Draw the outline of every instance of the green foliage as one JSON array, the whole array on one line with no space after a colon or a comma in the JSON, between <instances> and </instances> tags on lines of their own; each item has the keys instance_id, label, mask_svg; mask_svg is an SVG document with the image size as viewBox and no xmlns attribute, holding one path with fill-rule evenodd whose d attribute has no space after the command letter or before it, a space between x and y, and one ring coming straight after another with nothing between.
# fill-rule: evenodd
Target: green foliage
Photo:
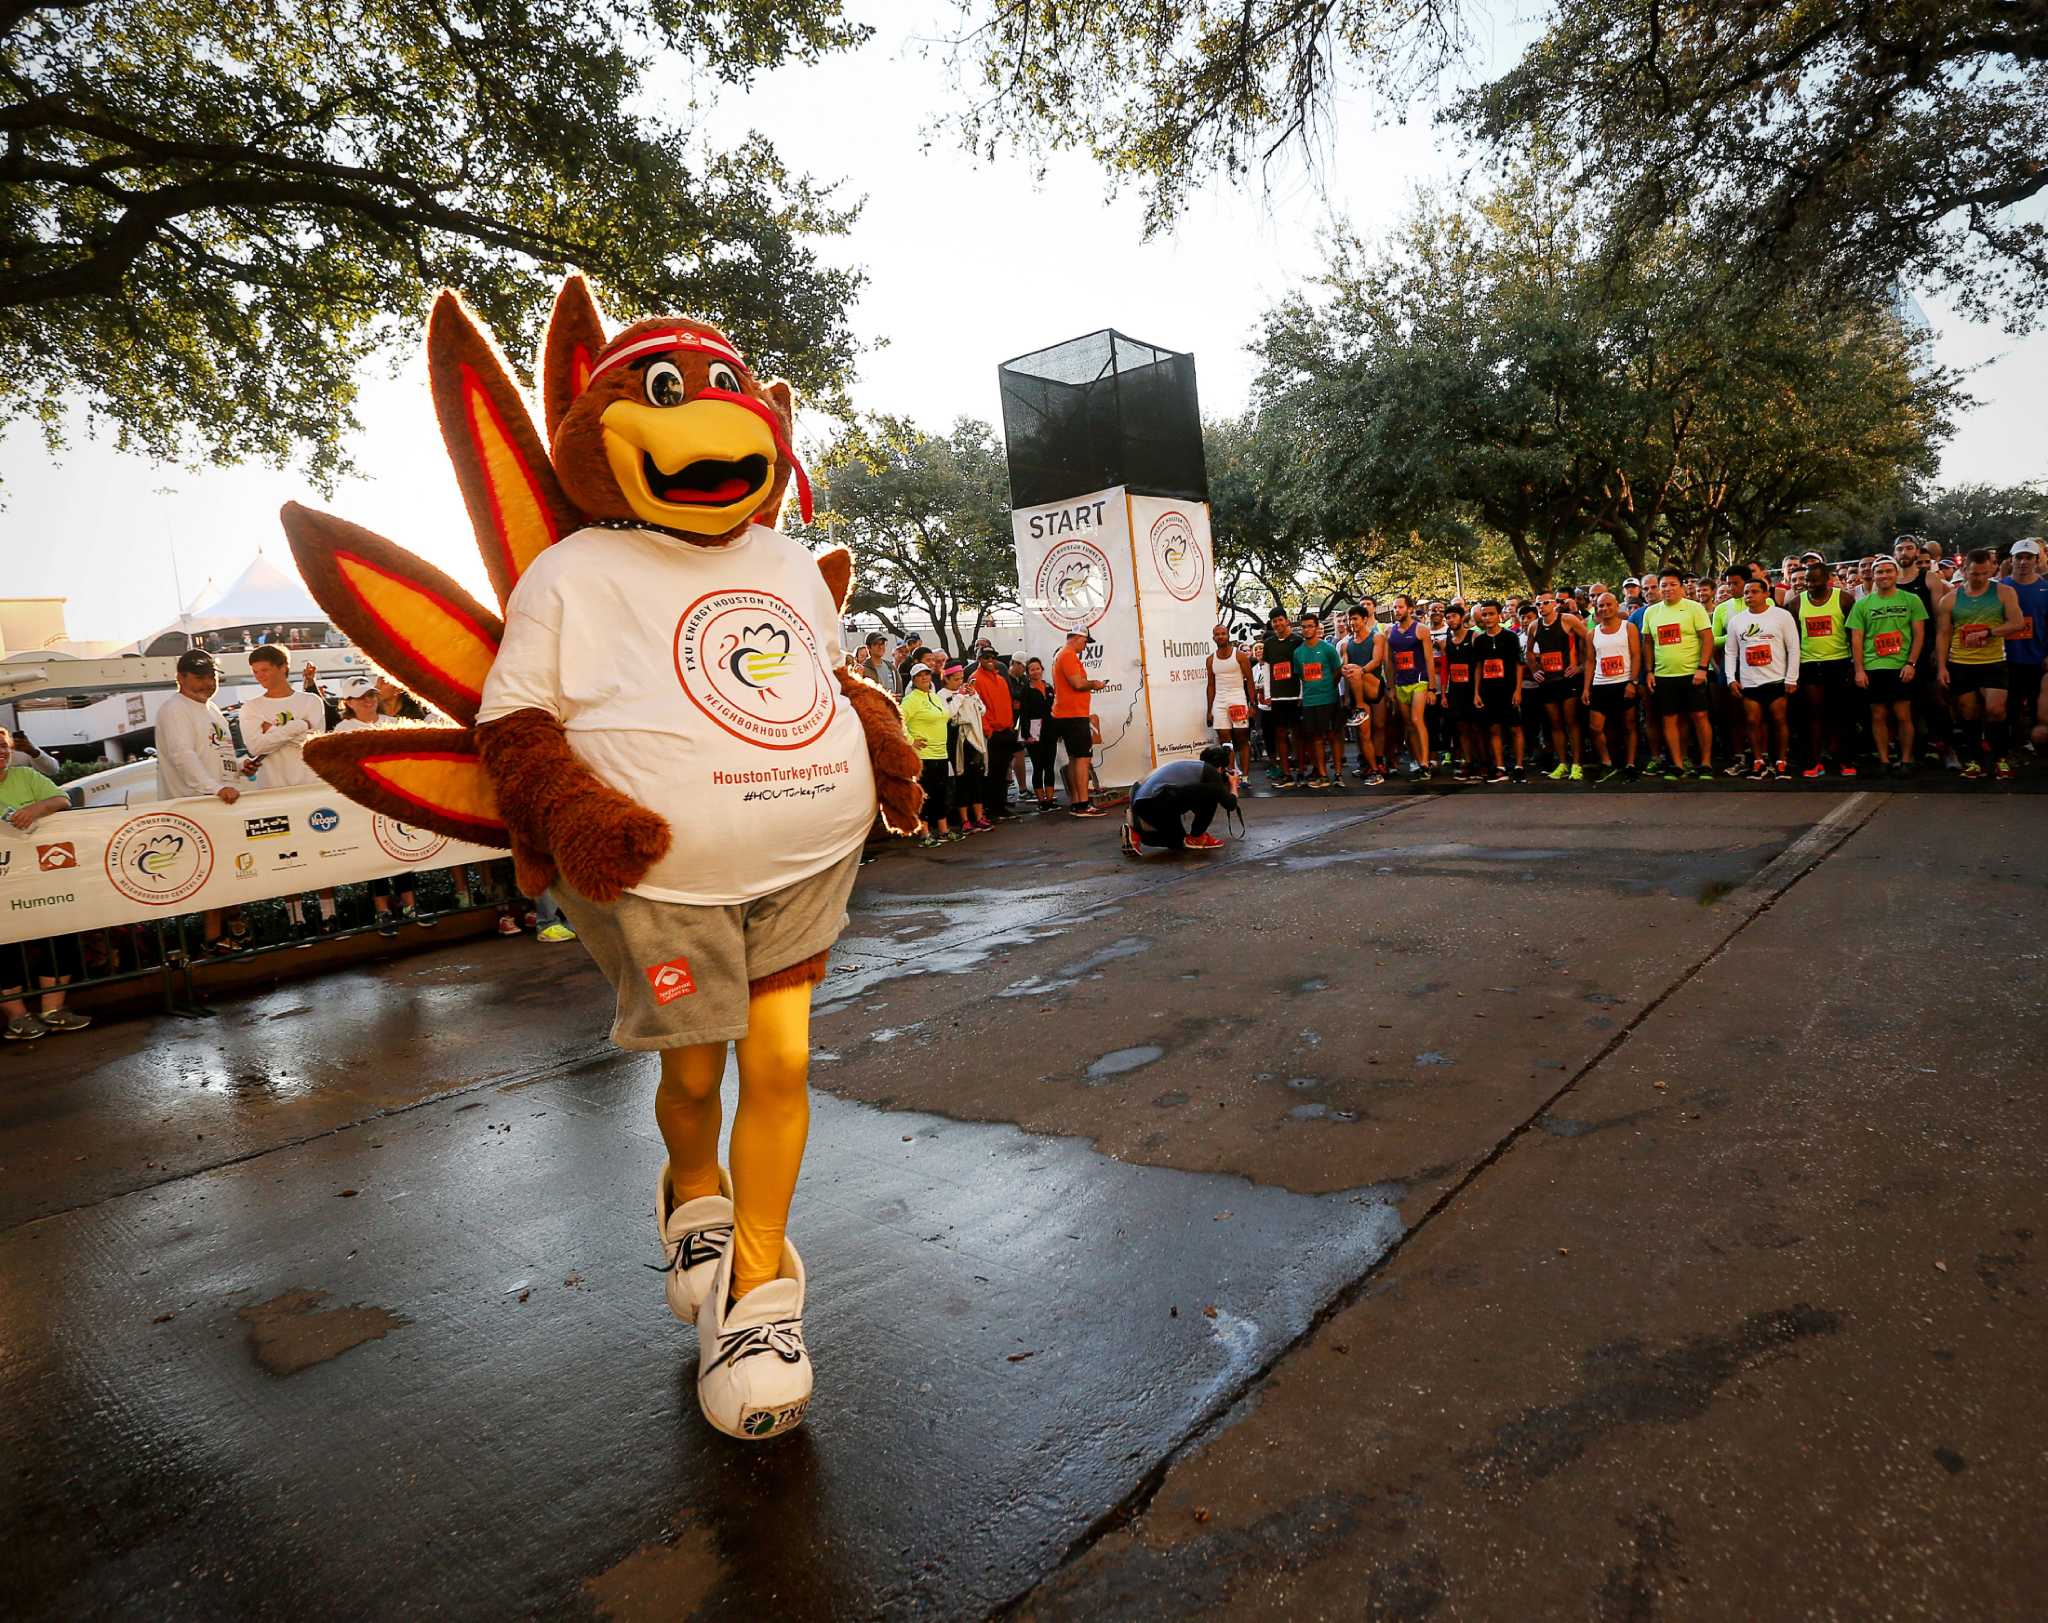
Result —
<instances>
[{"instance_id":1,"label":"green foliage","mask_svg":"<svg viewBox=\"0 0 2048 1623\"><path fill-rule=\"evenodd\" d=\"M1653 247L1664 226L1687 223L1707 242L1725 286L1769 299L1777 288L1823 286L1855 307L1886 299L1899 279L1947 285L1966 312L2031 325L2048 303L2048 224L2021 206L2048 186L2048 9L2037 3L1832 0L1674 6L1663 0L1558 0L1542 34L1510 72L1462 98L1455 117L1503 155L1549 139L1574 153L1575 180L1611 203L1610 260L1620 264ZM954 124L982 152L1003 144L1089 151L1112 179L1147 191L1149 229L1170 225L1192 189L1214 174L1241 179L1290 149L1318 158L1336 97L1363 88L1395 114L1466 62L1468 32L1511 12L1458 0L958 0L969 24L954 46L954 65L972 89Z\"/></svg>"},{"instance_id":2,"label":"green foliage","mask_svg":"<svg viewBox=\"0 0 2048 1623\"><path fill-rule=\"evenodd\" d=\"M0 0L0 423L35 421L55 448L70 422L162 459L304 458L323 482L344 467L358 365L380 347L414 344L431 295L444 283L462 290L521 360L530 352L554 277L573 264L591 273L615 318L678 308L717 316L763 369L829 395L843 385L854 349L844 318L860 278L820 264L812 240L844 231L853 215L822 186L787 171L764 136L719 151L693 131L702 98L786 60L810 61L865 37L825 0Z\"/></svg>"},{"instance_id":3,"label":"green foliage","mask_svg":"<svg viewBox=\"0 0 2048 1623\"><path fill-rule=\"evenodd\" d=\"M1497 539L1532 586L1631 572L1680 556L1696 567L1810 529L1821 513L1860 513L1928 473L1959 393L1954 378L1927 365L1920 341L1885 310L1790 300L1766 318L1723 301L1714 280L1697 274L1701 247L1673 231L1627 275L1601 264L1603 221L1565 178L1562 163L1542 156L1514 167L1495 190L1470 203L1425 198L1384 246L1340 236L1319 286L1268 313L1257 437L1273 434L1319 477L1301 492L1320 535L1425 537L1436 558Z\"/></svg>"},{"instance_id":4,"label":"green foliage","mask_svg":"<svg viewBox=\"0 0 2048 1623\"><path fill-rule=\"evenodd\" d=\"M855 559L854 593L848 612L873 614L900 636L902 611L913 608L952 652L963 652L980 634L990 609L1016 606L1016 570L1006 466L995 432L987 422L962 417L946 436L928 434L901 417L875 416L855 421L829 446L818 462L818 513L809 542L846 544Z\"/></svg>"},{"instance_id":5,"label":"green foliage","mask_svg":"<svg viewBox=\"0 0 2048 1623\"><path fill-rule=\"evenodd\" d=\"M2048 533L2048 481L2005 486L1971 483L1931 489L1917 486L1899 491L1892 501L1876 505L1843 530L1848 551L1858 555L1888 549L1896 536L1906 533L1922 534L1958 551L1986 547L2002 550L2017 538Z\"/></svg>"}]
</instances>

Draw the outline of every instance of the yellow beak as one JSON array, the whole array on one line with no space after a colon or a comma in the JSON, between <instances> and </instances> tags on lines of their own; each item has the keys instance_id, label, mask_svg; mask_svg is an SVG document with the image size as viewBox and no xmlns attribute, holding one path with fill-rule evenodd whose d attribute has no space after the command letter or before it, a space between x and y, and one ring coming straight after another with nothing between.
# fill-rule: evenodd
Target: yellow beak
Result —
<instances>
[{"instance_id":1,"label":"yellow beak","mask_svg":"<svg viewBox=\"0 0 2048 1623\"><path fill-rule=\"evenodd\" d=\"M600 420L606 457L619 489L637 516L666 528L713 536L730 530L756 508L776 477L777 451L773 432L758 415L729 401L701 400L678 406L657 407L633 400L618 400L605 409Z\"/></svg>"}]
</instances>

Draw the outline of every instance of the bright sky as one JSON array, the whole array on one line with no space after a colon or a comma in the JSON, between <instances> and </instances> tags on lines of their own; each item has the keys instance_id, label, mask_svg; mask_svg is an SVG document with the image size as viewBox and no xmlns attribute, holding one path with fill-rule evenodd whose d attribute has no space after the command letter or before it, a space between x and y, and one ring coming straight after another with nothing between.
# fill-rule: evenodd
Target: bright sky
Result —
<instances>
[{"instance_id":1,"label":"bright sky","mask_svg":"<svg viewBox=\"0 0 2048 1623\"><path fill-rule=\"evenodd\" d=\"M937 430L964 413L998 421L996 366L1007 357L1105 326L1196 355L1204 414L1229 415L1247 404L1253 373L1244 345L1267 306L1319 266L1321 239L1340 215L1371 236L1393 224L1414 186L1451 176L1462 157L1440 144L1425 110L1403 125L1384 125L1360 102L1341 106L1323 195L1290 168L1272 195L1213 189L1195 200L1171 238L1142 242L1138 197L1105 201L1102 174L1083 157L1055 161L1041 178L1023 158L979 165L940 139L926 151L927 122L953 95L940 60L921 56L897 9L871 4L878 35L858 56L770 76L718 111L719 130L763 129L793 169L838 178L868 202L851 236L825 246L832 260L865 267L870 283L851 320L868 345L853 392L861 408L901 413ZM156 466L80 438L58 466L26 432L0 440L5 565L0 596L66 596L72 637L133 639L166 624L178 610L172 559L187 600L210 578L224 587L259 549L290 567L275 512L287 498L324 506L422 553L489 599L463 510L440 449L421 362L392 382L379 375L365 386L357 461L368 475L321 501L298 474L259 467L196 471ZM1973 368L1979 407L1963 419L1944 456L1943 480L2009 482L2048 476L2039 424L2048 420L2048 333L2021 340L1963 322L1922 294L1942 362ZM1488 55L1506 61L1520 35L1488 40Z\"/></svg>"}]
</instances>

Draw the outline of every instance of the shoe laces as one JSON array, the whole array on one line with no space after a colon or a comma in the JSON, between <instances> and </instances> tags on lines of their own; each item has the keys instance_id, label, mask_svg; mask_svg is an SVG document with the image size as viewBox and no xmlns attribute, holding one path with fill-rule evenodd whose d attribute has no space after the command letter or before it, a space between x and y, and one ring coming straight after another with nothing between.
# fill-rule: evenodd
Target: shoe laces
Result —
<instances>
[{"instance_id":1,"label":"shoe laces","mask_svg":"<svg viewBox=\"0 0 2048 1623\"><path fill-rule=\"evenodd\" d=\"M642 1264L644 1268L665 1273L687 1269L705 1263L715 1263L720 1255L720 1242L729 1242L733 1232L732 1224L723 1224L690 1231L674 1242L674 1255L664 1264Z\"/></svg>"},{"instance_id":2,"label":"shoe laces","mask_svg":"<svg viewBox=\"0 0 2048 1623\"><path fill-rule=\"evenodd\" d=\"M786 1363L799 1363L805 1355L800 1318L786 1318L721 1334L719 1355L703 1371L707 1375L722 1365L729 1363L736 1364L750 1357L772 1352Z\"/></svg>"}]
</instances>

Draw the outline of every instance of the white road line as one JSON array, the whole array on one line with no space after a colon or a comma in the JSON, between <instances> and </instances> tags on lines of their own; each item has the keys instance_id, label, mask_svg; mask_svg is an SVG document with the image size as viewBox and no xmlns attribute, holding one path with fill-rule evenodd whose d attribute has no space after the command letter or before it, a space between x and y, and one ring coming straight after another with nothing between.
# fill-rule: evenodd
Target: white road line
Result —
<instances>
[{"instance_id":1,"label":"white road line","mask_svg":"<svg viewBox=\"0 0 2048 1623\"><path fill-rule=\"evenodd\" d=\"M1742 911L1754 911L1799 878L1852 835L1874 809L1877 795L1870 791L1858 791L1839 804L1748 881L1719 899L1718 905Z\"/></svg>"}]
</instances>

